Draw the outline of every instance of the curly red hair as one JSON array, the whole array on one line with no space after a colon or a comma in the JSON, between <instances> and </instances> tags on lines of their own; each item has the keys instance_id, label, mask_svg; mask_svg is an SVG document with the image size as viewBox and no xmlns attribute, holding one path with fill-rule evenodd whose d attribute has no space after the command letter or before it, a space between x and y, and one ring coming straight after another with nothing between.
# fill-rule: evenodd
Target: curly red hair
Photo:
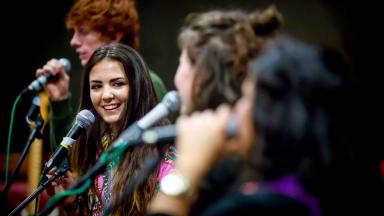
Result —
<instances>
[{"instance_id":1,"label":"curly red hair","mask_svg":"<svg viewBox=\"0 0 384 216\"><path fill-rule=\"evenodd\" d=\"M116 36L117 33L123 33L123 36L120 42L130 46L135 49L139 49L139 33L140 27L138 14L134 0L77 0L72 7L66 17L66 28L71 31L76 27L84 26L89 28L92 30L102 33L102 35L113 40Z\"/></svg>"}]
</instances>

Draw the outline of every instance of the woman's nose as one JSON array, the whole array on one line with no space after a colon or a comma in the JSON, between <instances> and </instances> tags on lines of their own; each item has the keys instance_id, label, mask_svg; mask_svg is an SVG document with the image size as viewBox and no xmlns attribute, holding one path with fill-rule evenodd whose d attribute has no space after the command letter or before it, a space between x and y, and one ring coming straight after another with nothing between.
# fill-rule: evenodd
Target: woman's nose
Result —
<instances>
[{"instance_id":1,"label":"woman's nose","mask_svg":"<svg viewBox=\"0 0 384 216\"><path fill-rule=\"evenodd\" d=\"M102 93L102 99L105 101L109 101L113 99L114 97L113 91L112 91L108 88L104 88L103 92Z\"/></svg>"}]
</instances>

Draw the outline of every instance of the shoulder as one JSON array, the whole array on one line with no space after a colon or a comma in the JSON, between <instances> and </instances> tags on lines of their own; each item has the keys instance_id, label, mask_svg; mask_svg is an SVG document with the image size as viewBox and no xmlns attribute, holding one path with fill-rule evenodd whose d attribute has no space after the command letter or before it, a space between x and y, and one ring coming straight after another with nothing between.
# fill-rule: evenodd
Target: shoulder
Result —
<instances>
[{"instance_id":1,"label":"shoulder","mask_svg":"<svg viewBox=\"0 0 384 216\"><path fill-rule=\"evenodd\" d=\"M309 210L306 206L299 202L295 200L285 196L277 194L259 192L252 195L245 195L238 193L226 196L210 206L202 215L252 215L257 214L262 216L265 215L273 216L289 214L289 215L308 216L310 215Z\"/></svg>"},{"instance_id":2,"label":"shoulder","mask_svg":"<svg viewBox=\"0 0 384 216\"><path fill-rule=\"evenodd\" d=\"M149 69L149 73L151 78L153 82L158 82L163 83L161 79L158 74L156 74L153 70Z\"/></svg>"},{"instance_id":3,"label":"shoulder","mask_svg":"<svg viewBox=\"0 0 384 216\"><path fill-rule=\"evenodd\" d=\"M153 85L155 89L157 96L158 94L158 99L161 100L167 91L166 87L164 83L160 77L154 72L151 70L149 70L150 77Z\"/></svg>"}]
</instances>

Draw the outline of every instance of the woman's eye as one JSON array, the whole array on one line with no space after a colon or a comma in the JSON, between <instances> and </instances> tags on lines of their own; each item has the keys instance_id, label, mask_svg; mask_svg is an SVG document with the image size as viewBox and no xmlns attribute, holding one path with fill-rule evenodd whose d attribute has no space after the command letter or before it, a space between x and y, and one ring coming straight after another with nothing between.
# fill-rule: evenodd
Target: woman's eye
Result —
<instances>
[{"instance_id":1,"label":"woman's eye","mask_svg":"<svg viewBox=\"0 0 384 216\"><path fill-rule=\"evenodd\" d=\"M118 81L120 82L115 82L111 85L118 87L126 85L126 83L124 82Z\"/></svg>"},{"instance_id":2,"label":"woman's eye","mask_svg":"<svg viewBox=\"0 0 384 216\"><path fill-rule=\"evenodd\" d=\"M91 87L89 88L94 89L99 89L101 87L98 85L91 85Z\"/></svg>"}]
</instances>

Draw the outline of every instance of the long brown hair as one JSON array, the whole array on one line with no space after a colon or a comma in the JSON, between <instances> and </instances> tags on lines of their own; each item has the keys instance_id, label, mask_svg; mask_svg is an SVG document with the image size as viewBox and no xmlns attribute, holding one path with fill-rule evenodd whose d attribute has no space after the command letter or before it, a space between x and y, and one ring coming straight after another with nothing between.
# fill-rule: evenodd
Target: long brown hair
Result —
<instances>
[{"instance_id":1,"label":"long brown hair","mask_svg":"<svg viewBox=\"0 0 384 216\"><path fill-rule=\"evenodd\" d=\"M275 33L282 23L282 16L273 5L261 12L255 11L249 14L243 11L238 10L228 11L221 11L217 10L198 14L199 13L190 14L186 19L185 23L180 32L178 39L180 49L186 49L188 56L195 71L191 94L192 107L187 107L187 114L197 110L203 110L209 108L214 109L223 102L233 104L241 97L241 84L245 78L249 61L257 55L265 39L272 37Z\"/></svg>"},{"instance_id":2,"label":"long brown hair","mask_svg":"<svg viewBox=\"0 0 384 216\"><path fill-rule=\"evenodd\" d=\"M80 137L70 154L70 159L72 170L76 176L81 176L96 162L98 147L102 142L102 137L108 133L110 129L104 122L93 106L90 97L89 74L93 67L102 60L107 59L119 62L123 65L125 73L128 78L129 88L129 97L127 103L127 109L120 132L142 117L154 107L158 103L146 64L138 53L132 48L122 44L112 43L97 49L93 54L84 69L82 84L82 88L80 106L80 110L87 109L93 112L96 120L94 125L89 129L85 135ZM119 164L115 170L114 177L112 182L111 199L118 200L122 189L143 165L143 160L148 155L153 153L153 148L143 145L130 149L120 160ZM117 211L112 213L121 215L132 214L137 215L144 214L147 203L155 193L156 177L154 171L147 179L144 183L135 188L131 196L126 199ZM87 194L85 194L85 200L89 200ZM95 191L95 187L91 190Z\"/></svg>"}]
</instances>

